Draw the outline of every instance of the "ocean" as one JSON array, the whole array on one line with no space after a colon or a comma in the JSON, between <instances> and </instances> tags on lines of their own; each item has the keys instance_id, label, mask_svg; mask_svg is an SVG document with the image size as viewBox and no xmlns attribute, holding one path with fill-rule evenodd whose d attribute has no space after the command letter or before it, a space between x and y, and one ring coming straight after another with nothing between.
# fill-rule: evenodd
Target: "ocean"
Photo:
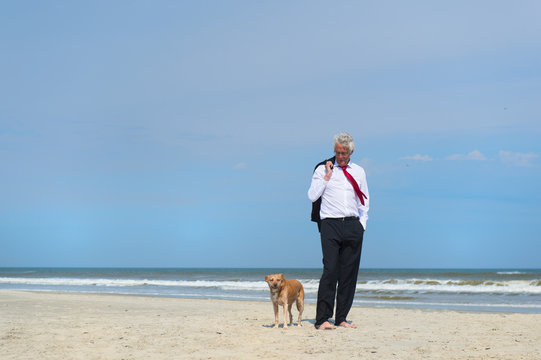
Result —
<instances>
[{"instance_id":1,"label":"ocean","mask_svg":"<svg viewBox=\"0 0 541 360\"><path fill-rule=\"evenodd\" d=\"M298 279L304 286L307 303L315 303L321 269L248 269L150 268L0 268L0 289L59 292L113 294L210 299L269 301L268 287L264 280L265 275L283 272L286 279ZM541 269L386 269L360 269L354 305L372 307L402 307L426 309L444 309L474 311L541 313Z\"/></svg>"}]
</instances>

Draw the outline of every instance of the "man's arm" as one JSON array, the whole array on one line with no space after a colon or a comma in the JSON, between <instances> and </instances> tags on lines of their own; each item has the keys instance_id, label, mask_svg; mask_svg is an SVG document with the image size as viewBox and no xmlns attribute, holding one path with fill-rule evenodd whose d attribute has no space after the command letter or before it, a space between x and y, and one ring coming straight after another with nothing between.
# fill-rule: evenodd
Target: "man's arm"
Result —
<instances>
[{"instance_id":1,"label":"man's arm","mask_svg":"<svg viewBox=\"0 0 541 360\"><path fill-rule=\"evenodd\" d=\"M366 195L366 199L364 200L365 204L363 206L359 201L359 213L360 221L363 225L363 226L366 230L366 225L368 218L369 205L370 201L370 197L367 184L366 175L364 171L364 169L362 169L361 177L359 183L359 187L362 192Z\"/></svg>"},{"instance_id":2,"label":"man's arm","mask_svg":"<svg viewBox=\"0 0 541 360\"><path fill-rule=\"evenodd\" d=\"M308 197L312 203L321 197L332 175L332 169L333 165L329 160L324 166L320 166L315 170L312 178L311 185L308 191Z\"/></svg>"}]
</instances>

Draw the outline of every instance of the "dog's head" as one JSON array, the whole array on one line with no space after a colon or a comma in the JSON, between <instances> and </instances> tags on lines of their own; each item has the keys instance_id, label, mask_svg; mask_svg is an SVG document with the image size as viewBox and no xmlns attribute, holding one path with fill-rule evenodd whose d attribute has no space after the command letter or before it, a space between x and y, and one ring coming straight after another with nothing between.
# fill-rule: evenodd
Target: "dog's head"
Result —
<instances>
[{"instance_id":1,"label":"dog's head","mask_svg":"<svg viewBox=\"0 0 541 360\"><path fill-rule=\"evenodd\" d=\"M285 279L282 273L280 274L276 274L268 275L264 278L271 290L277 290L281 289L285 281Z\"/></svg>"}]
</instances>

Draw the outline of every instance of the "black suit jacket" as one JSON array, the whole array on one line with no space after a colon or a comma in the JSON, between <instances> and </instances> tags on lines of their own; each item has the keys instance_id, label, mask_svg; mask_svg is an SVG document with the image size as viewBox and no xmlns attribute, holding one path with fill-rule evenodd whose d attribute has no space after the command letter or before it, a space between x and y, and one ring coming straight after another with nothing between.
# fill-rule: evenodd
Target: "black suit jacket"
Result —
<instances>
[{"instance_id":1,"label":"black suit jacket","mask_svg":"<svg viewBox=\"0 0 541 360\"><path fill-rule=\"evenodd\" d=\"M321 205L321 197L312 203L311 221L316 222L318 227L318 231L320 231L321 225L320 211ZM325 165L327 161L331 161L334 165L335 161L335 156L332 156L334 157L322 161L315 166L314 171L314 173L318 166L323 165Z\"/></svg>"}]
</instances>

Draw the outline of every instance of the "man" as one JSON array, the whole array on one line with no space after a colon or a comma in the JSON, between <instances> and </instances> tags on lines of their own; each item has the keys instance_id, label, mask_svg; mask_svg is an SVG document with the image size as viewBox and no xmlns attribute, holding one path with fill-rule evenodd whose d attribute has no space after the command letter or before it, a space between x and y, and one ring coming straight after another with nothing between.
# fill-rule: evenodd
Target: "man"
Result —
<instances>
[{"instance_id":1,"label":"man","mask_svg":"<svg viewBox=\"0 0 541 360\"><path fill-rule=\"evenodd\" d=\"M334 136L335 163L328 161L323 165L318 166L314 172L308 194L309 199L314 202L321 197L320 217L321 221L320 228L323 259L323 271L319 285L317 303L315 328L320 329L334 329L338 326L353 328L358 327L346 319L352 305L355 292L360 261L363 237L368 217L369 203L368 191L365 172L363 168L351 162L350 157L354 150L354 143L352 137L345 132ZM336 299L335 326L328 321L333 315L335 295Z\"/></svg>"}]
</instances>

